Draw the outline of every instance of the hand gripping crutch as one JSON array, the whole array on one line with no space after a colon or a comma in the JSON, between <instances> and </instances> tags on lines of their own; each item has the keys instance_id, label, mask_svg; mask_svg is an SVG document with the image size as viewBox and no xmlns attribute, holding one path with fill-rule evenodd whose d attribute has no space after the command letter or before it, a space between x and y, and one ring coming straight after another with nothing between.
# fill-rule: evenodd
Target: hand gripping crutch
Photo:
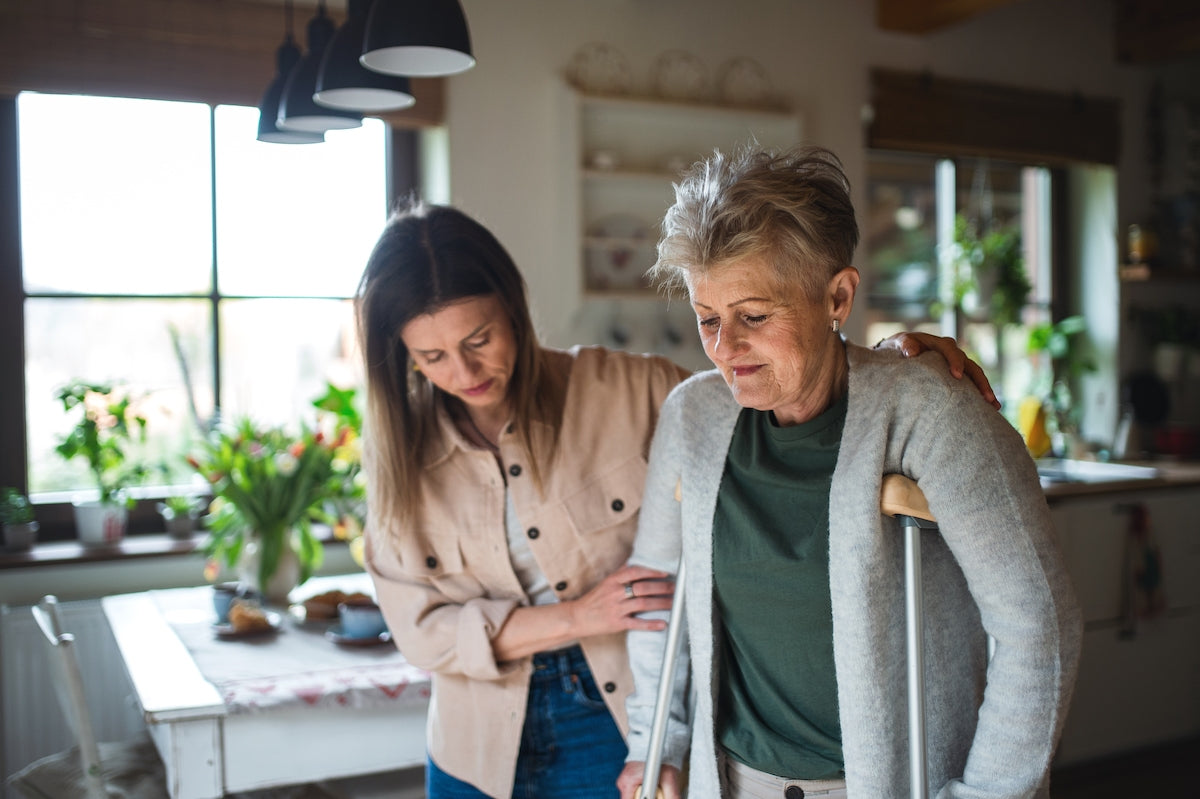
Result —
<instances>
[{"instance_id":1,"label":"hand gripping crutch","mask_svg":"<svg viewBox=\"0 0 1200 799\"><path fill-rule=\"evenodd\" d=\"M904 529L905 543L906 620L907 640L910 780L911 799L923 799L927 797L922 605L921 596L921 577L920 530L925 529L937 530L937 524L920 489L912 479L899 474L884 475L881 494L881 508L884 513L897 519Z\"/></svg>"},{"instance_id":2,"label":"hand gripping crutch","mask_svg":"<svg viewBox=\"0 0 1200 799\"><path fill-rule=\"evenodd\" d=\"M654 799L663 799L663 792L659 784L662 761L662 754L674 685L675 669L679 654L684 624L685 564L681 556L675 577L676 581L671 612L667 629L655 709L649 742L649 749L645 765L642 784L635 793L635 799L644 799L649 796L647 785L654 786Z\"/></svg>"}]
</instances>

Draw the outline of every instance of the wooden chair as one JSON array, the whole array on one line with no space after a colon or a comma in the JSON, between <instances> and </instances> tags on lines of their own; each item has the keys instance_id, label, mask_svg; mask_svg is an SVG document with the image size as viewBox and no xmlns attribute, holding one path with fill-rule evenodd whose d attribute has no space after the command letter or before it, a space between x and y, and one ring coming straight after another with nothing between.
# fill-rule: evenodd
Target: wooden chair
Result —
<instances>
[{"instance_id":1,"label":"wooden chair","mask_svg":"<svg viewBox=\"0 0 1200 799\"><path fill-rule=\"evenodd\" d=\"M34 762L9 778L8 784L29 799L169 799L163 763L152 741L146 736L127 741L98 743L92 726L73 635L65 630L56 596L48 595L30 609L48 645L53 663L60 704L78 744L69 749ZM418 775L413 771L267 789L237 794L228 799L375 799L379 797L423 797Z\"/></svg>"}]
</instances>

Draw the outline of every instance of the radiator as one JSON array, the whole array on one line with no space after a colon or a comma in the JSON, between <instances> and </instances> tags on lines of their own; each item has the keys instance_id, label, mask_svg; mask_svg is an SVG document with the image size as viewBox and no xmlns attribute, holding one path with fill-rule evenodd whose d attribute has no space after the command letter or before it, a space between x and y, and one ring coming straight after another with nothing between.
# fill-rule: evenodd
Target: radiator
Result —
<instances>
[{"instance_id":1,"label":"radiator","mask_svg":"<svg viewBox=\"0 0 1200 799\"><path fill-rule=\"evenodd\" d=\"M3 719L2 759L0 763L0 776L6 776L39 758L70 747L75 742L60 708L54 683L54 671L45 640L27 606L5 606L0 609L0 713ZM74 635L94 730L98 740L120 740L144 733L145 724L132 699L132 688L98 600L61 603L64 628ZM21 799L12 791L7 791L5 799Z\"/></svg>"}]
</instances>

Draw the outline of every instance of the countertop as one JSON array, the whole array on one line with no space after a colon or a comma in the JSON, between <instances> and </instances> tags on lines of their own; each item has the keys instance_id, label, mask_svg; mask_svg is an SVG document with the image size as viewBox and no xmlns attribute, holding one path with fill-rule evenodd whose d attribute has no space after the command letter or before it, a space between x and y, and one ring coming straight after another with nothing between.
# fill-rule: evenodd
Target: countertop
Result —
<instances>
[{"instance_id":1,"label":"countertop","mask_svg":"<svg viewBox=\"0 0 1200 799\"><path fill-rule=\"evenodd\" d=\"M1127 465L1153 468L1157 470L1157 476L1146 478L1120 479L1089 481L1052 481L1043 479L1042 484L1047 499L1052 503L1056 500L1078 496L1127 491L1156 490L1200 485L1200 462L1156 460L1152 461L1133 461L1121 462Z\"/></svg>"}]
</instances>

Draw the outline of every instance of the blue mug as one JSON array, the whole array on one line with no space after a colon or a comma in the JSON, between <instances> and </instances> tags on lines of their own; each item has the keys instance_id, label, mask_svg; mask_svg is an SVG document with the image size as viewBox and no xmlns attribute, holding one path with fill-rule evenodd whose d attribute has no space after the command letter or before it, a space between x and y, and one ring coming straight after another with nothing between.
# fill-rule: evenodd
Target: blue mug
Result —
<instances>
[{"instance_id":1,"label":"blue mug","mask_svg":"<svg viewBox=\"0 0 1200 799\"><path fill-rule=\"evenodd\" d=\"M377 638L387 630L386 624L379 606L373 602L358 602L356 603L341 603L338 607L342 635L348 638L361 639Z\"/></svg>"}]
</instances>

